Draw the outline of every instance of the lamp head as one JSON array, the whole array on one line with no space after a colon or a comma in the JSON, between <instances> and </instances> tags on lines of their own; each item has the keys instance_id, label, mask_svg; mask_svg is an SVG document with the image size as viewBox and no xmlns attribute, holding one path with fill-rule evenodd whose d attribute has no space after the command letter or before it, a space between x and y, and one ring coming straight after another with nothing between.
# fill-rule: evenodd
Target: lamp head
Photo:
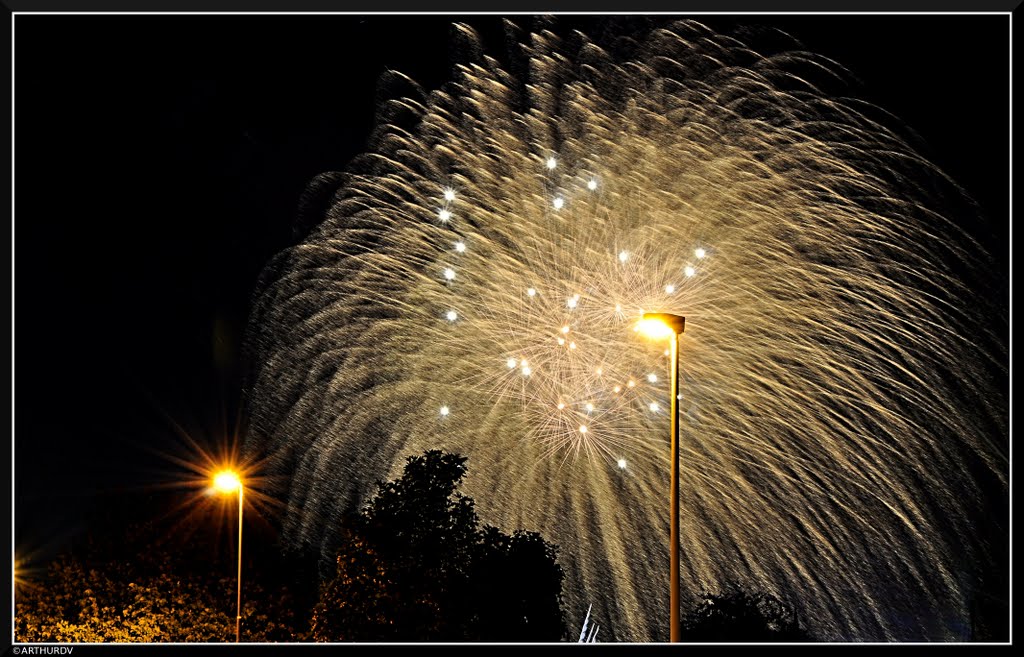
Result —
<instances>
[{"instance_id":1,"label":"lamp head","mask_svg":"<svg viewBox=\"0 0 1024 657\"><path fill-rule=\"evenodd\" d=\"M215 475L213 483L215 489L223 493L231 493L241 488L241 482L239 477L235 472L228 470L219 472Z\"/></svg>"},{"instance_id":2,"label":"lamp head","mask_svg":"<svg viewBox=\"0 0 1024 657\"><path fill-rule=\"evenodd\" d=\"M637 327L640 332L652 338L656 339L677 336L683 333L685 325L685 317L666 313L644 313L642 318Z\"/></svg>"}]
</instances>

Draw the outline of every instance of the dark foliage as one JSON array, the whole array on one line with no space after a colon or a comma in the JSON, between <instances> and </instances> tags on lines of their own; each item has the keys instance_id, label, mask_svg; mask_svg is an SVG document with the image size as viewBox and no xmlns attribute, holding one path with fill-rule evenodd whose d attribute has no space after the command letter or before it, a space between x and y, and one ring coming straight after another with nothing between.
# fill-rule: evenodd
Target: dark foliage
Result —
<instances>
[{"instance_id":1,"label":"dark foliage","mask_svg":"<svg viewBox=\"0 0 1024 657\"><path fill-rule=\"evenodd\" d=\"M684 642L806 642L815 640L801 627L794 611L781 601L767 593L746 591L738 589L718 594L704 594L700 603L681 620L681 634Z\"/></svg>"},{"instance_id":2,"label":"dark foliage","mask_svg":"<svg viewBox=\"0 0 1024 657\"><path fill-rule=\"evenodd\" d=\"M339 551L336 576L324 586L313 616L313 638L318 641L559 641L565 636L560 600L563 573L556 561L556 548L535 533L521 531L508 535L491 526L480 527L473 500L456 491L466 470L464 457L431 450L418 457L410 457L400 480L378 484L377 496L363 512L347 519Z\"/></svg>"},{"instance_id":3,"label":"dark foliage","mask_svg":"<svg viewBox=\"0 0 1024 657\"><path fill-rule=\"evenodd\" d=\"M46 572L19 585L16 594L15 632L19 642L234 642L237 582L234 534L224 535L211 508L200 509L184 518L139 522L127 503L125 509L94 520L94 529L47 565ZM309 558L296 555L282 556L272 537L247 522L248 537L243 551L242 640L246 642L286 642L308 640L309 614L315 593L315 575L306 581L294 575L308 570ZM147 513L160 509L159 499Z\"/></svg>"}]
</instances>

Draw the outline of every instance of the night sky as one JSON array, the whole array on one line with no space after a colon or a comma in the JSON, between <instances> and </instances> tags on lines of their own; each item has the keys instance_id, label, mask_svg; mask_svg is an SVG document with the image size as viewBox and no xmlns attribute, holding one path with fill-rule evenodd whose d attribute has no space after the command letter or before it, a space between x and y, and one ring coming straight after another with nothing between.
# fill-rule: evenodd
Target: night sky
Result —
<instances>
[{"instance_id":1,"label":"night sky","mask_svg":"<svg viewBox=\"0 0 1024 657\"><path fill-rule=\"evenodd\" d=\"M376 80L385 69L396 68L433 89L448 78L450 18L413 16L162 16L20 16L16 19L15 304L15 521L17 542L57 544L85 528L88 513L146 489L169 465L149 449L175 450L174 421L205 443L214 444L236 425L242 386L242 342L250 299L263 263L296 239L292 224L304 185L319 172L341 169L364 148L373 123ZM706 16L699 19L720 32L738 24L777 26L848 68L863 84L852 93L889 109L920 134L919 149L969 191L992 224L966 228L995 251L992 294L1006 295L1008 246L1008 16L844 16L762 17ZM499 17L467 18L493 46L501 46ZM600 19L574 17L567 24L587 28Z\"/></svg>"}]
</instances>

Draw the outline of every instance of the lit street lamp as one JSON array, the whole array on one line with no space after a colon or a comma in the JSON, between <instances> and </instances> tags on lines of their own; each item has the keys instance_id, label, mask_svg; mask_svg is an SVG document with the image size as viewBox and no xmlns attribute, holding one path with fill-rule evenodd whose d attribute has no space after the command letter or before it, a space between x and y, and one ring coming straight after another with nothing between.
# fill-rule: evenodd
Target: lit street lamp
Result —
<instances>
[{"instance_id":1,"label":"lit street lamp","mask_svg":"<svg viewBox=\"0 0 1024 657\"><path fill-rule=\"evenodd\" d=\"M240 642L241 596L242 550L243 492L244 488L240 478L235 472L229 470L216 473L213 483L215 489L223 493L238 492L238 574L236 626L236 643Z\"/></svg>"},{"instance_id":2,"label":"lit street lamp","mask_svg":"<svg viewBox=\"0 0 1024 657\"><path fill-rule=\"evenodd\" d=\"M679 428L678 423L679 379L678 338L684 332L685 318L677 315L662 313L645 313L637 329L649 337L659 339L671 337L671 350L670 354L671 366L670 402L671 432L671 495L670 553L670 642L680 642L679 557Z\"/></svg>"}]
</instances>

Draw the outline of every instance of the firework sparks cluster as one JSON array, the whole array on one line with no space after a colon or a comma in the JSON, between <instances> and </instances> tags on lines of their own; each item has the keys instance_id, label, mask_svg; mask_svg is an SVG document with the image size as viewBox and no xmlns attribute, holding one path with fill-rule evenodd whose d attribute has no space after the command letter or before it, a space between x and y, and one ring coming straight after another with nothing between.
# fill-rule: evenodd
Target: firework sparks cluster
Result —
<instances>
[{"instance_id":1,"label":"firework sparks cluster","mask_svg":"<svg viewBox=\"0 0 1024 657\"><path fill-rule=\"evenodd\" d=\"M969 562L984 554L970 539L971 503L980 493L963 460L1005 482L1003 405L989 380L996 355L981 310L965 311L963 273L983 266L976 246L931 205L924 187L958 190L893 131L870 118L870 108L831 97L809 80L837 81L837 67L809 53L759 54L737 40L685 21L652 32L625 57L576 33L566 43L544 28L523 36L511 67L484 56L461 64L452 83L427 95L396 73L392 82L410 91L384 103L373 147L342 176L323 176L311 187L330 199L329 210L303 242L276 257L265 273L250 329L253 368L248 446L267 456L289 508L284 527L290 538L330 547L339 516L371 491L374 480L396 475L407 455L441 447L469 457L466 487L485 520L507 529L534 529L560 545L570 625L579 622L589 603L610 639L663 640L667 632L668 344L642 339L633 328L645 309L687 317L680 348L683 588L691 595L741 583L792 601L811 630L822 638L940 637L945 617L963 610ZM466 51L479 52L470 28L455 27Z\"/></svg>"},{"instance_id":2,"label":"firework sparks cluster","mask_svg":"<svg viewBox=\"0 0 1024 657\"><path fill-rule=\"evenodd\" d=\"M550 233L531 243L526 268L513 276L504 271L501 283L513 288L500 297L480 297L472 286L466 294L457 273L468 259L467 238L459 233L459 210L471 215L475 210L458 202L454 188L444 188L437 220L458 235L441 274L451 293L450 308L442 313L456 339L463 330L474 338L487 337L480 349L493 349L492 363L459 382L487 395L495 405L514 406L532 417L523 440L539 440L548 447L544 456L567 459L599 457L626 468L624 455L636 449L636 437L651 435L665 420L666 392L658 373L667 370L665 359L657 359L629 333L646 308L671 308L680 306L674 295L685 295L698 271L694 264L707 258L708 249L701 245L660 268L645 260L645 251L655 252L656 246L646 243L643 229L627 230L603 208L604 201L596 177L580 177L562 190L555 156L537 162L547 170L547 185L556 190L542 224ZM587 270L578 270L574 257L551 247L559 236L573 223L588 227L595 254ZM448 417L453 408L446 402L439 408L440 417ZM669 351L662 345L656 348L667 358ZM470 263L487 269L485 260ZM604 258L595 251L605 244ZM626 241L638 247L627 251ZM495 246L483 243L490 252Z\"/></svg>"}]
</instances>

